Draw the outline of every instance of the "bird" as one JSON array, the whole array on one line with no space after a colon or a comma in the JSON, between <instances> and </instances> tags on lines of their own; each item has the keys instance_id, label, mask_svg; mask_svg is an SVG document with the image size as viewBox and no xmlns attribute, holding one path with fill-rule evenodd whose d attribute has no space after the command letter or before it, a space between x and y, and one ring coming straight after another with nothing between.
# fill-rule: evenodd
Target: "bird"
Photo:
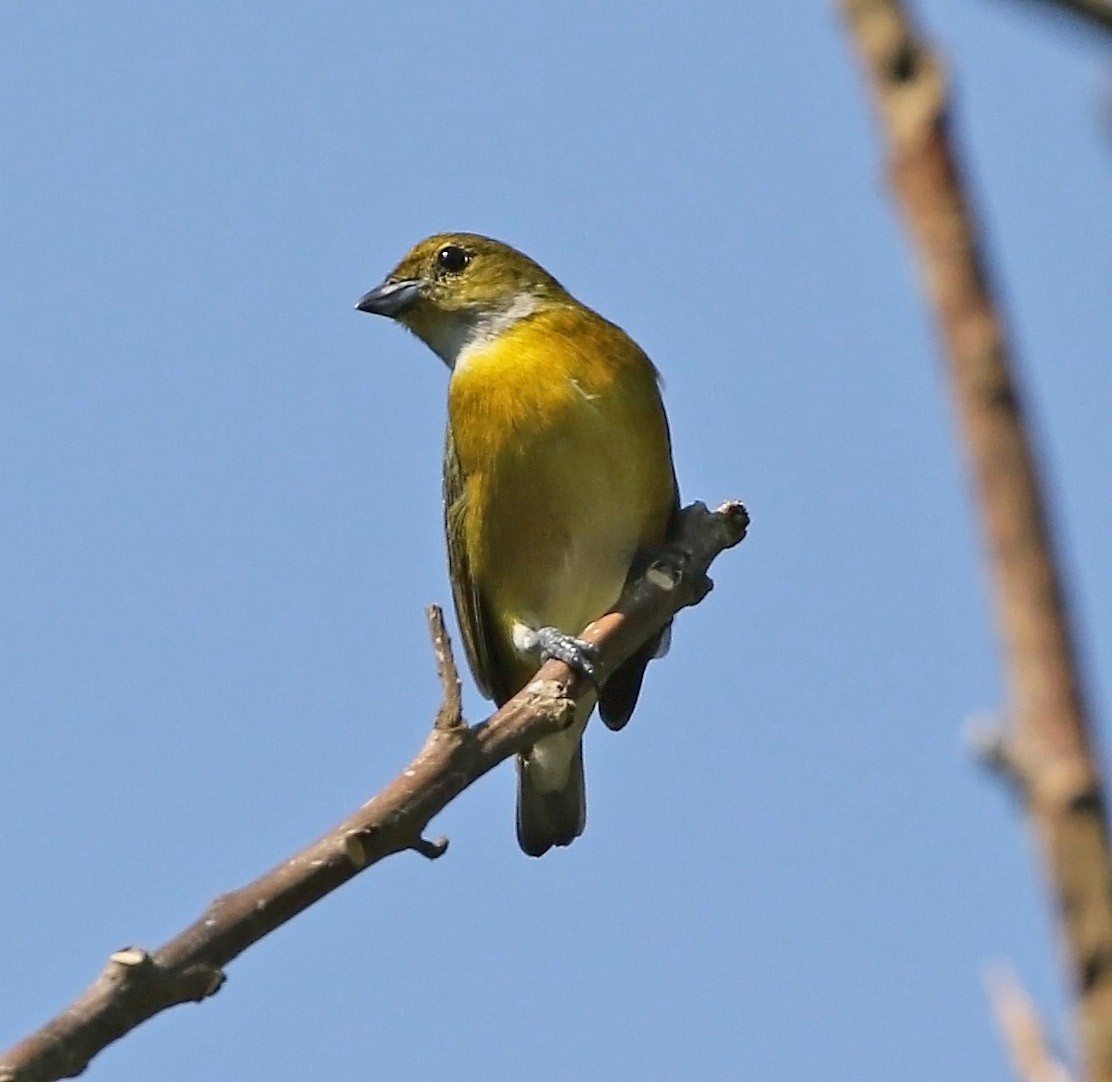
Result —
<instances>
[{"instance_id":1,"label":"bird","mask_svg":"<svg viewBox=\"0 0 1112 1082\"><path fill-rule=\"evenodd\" d=\"M566 730L543 738L517 758L516 832L520 848L531 857L570 843L584 831L587 813L581 737L597 700L601 720L613 731L624 727L634 709L648 662L666 650L671 628L652 638L599 685L595 677L595 649L576 635L614 606L624 586L677 531L679 497L659 373L646 354L623 330L579 301L533 259L505 243L475 233L442 233L418 242L378 286L360 297L356 309L394 319L424 342L450 368L443 476L444 522L453 599L468 661L479 690L500 706L524 688L544 660L559 658L595 684Z\"/></svg>"}]
</instances>

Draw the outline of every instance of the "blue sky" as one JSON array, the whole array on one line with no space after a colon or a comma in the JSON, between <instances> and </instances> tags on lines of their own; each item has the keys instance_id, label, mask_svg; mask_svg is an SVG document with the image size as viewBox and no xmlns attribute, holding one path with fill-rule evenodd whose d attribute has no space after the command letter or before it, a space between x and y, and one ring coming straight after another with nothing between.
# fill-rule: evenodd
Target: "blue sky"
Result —
<instances>
[{"instance_id":1,"label":"blue sky","mask_svg":"<svg viewBox=\"0 0 1112 1082\"><path fill-rule=\"evenodd\" d=\"M217 999L160 1016L95 1061L89 1079L508 1078L925 1080L1008 1077L980 984L985 965L1010 959L1058 1029L1066 1023L1046 906L1022 825L1006 795L971 764L960 742L965 719L1001 706L1000 674L974 529L930 328L884 178L862 83L830 4L601 5L21 3L0 8L2 185L0 284L0 913L0 1047L62 1008L122 944L159 945L220 893L248 881L341 819L402 768L424 739L438 700L422 606L449 598L440 528L439 477L446 371L417 341L351 307L418 238L443 229L480 230L523 248L641 343L662 369L684 496L748 502L752 537L717 564L715 594L678 622L671 655L651 671L637 716L623 733L588 732L589 830L572 848L530 862L514 844L509 766L474 787L433 824L453 845L439 863L403 855L371 871L241 957ZM1096 705L1108 703L1112 636L1110 376L1112 241L1107 55L1095 41L1020 4L939 0L916 5L954 70L960 128L1032 398ZM469 685L468 716L488 710Z\"/></svg>"}]
</instances>

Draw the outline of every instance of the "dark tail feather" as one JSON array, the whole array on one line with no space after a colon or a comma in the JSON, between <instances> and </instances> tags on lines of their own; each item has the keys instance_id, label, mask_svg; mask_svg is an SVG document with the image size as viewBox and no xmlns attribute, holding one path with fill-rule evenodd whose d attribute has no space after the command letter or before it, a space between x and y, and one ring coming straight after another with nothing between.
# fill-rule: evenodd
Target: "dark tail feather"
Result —
<instances>
[{"instance_id":1,"label":"dark tail feather","mask_svg":"<svg viewBox=\"0 0 1112 1082\"><path fill-rule=\"evenodd\" d=\"M607 680L599 695L599 713L606 726L613 731L620 730L628 721L636 705L647 665L655 657L663 638L668 632L667 626L659 636L655 636L624 662Z\"/></svg>"},{"instance_id":2,"label":"dark tail feather","mask_svg":"<svg viewBox=\"0 0 1112 1082\"><path fill-rule=\"evenodd\" d=\"M567 783L561 790L544 792L536 788L529 775L529 767L518 757L517 835L522 851L531 856L539 857L553 846L567 846L584 831L586 819L586 802L582 744L580 743L571 764Z\"/></svg>"}]
</instances>

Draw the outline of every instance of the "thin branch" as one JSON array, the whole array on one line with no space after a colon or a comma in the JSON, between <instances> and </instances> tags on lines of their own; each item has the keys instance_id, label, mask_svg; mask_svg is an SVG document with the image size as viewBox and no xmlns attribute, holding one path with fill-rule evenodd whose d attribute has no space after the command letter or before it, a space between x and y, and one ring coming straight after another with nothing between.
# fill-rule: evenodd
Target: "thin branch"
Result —
<instances>
[{"instance_id":1,"label":"thin branch","mask_svg":"<svg viewBox=\"0 0 1112 1082\"><path fill-rule=\"evenodd\" d=\"M214 994L224 981L223 967L256 942L370 866L395 853L412 849L433 860L444 853L448 840L425 841L422 834L430 820L465 789L509 756L560 730L573 716L576 701L592 689L561 662L547 662L523 691L484 722L470 729L458 718L458 674L439 612L429 617L445 698L434 728L416 758L392 783L322 838L245 887L215 899L199 920L152 953L132 946L112 955L100 977L68 1008L0 1058L0 1082L45 1082L79 1075L99 1051L157 1013L181 1003L202 1000ZM711 587L705 573L716 556L744 539L749 517L740 503L727 503L713 513L700 503L684 509L678 542L667 550L666 575L657 567L627 588L614 611L587 627L582 636L598 646L600 676L610 673L682 608L699 603Z\"/></svg>"},{"instance_id":2,"label":"thin branch","mask_svg":"<svg viewBox=\"0 0 1112 1082\"><path fill-rule=\"evenodd\" d=\"M1106 32L1112 32L1112 3L1107 0L1034 0L1041 6L1054 12L1082 20L1092 28Z\"/></svg>"},{"instance_id":3,"label":"thin branch","mask_svg":"<svg viewBox=\"0 0 1112 1082\"><path fill-rule=\"evenodd\" d=\"M448 633L446 629L441 608L432 604L426 611L437 667L437 671L443 692L443 699L434 723L435 730L449 732L465 726L462 714L461 684Z\"/></svg>"},{"instance_id":4,"label":"thin branch","mask_svg":"<svg viewBox=\"0 0 1112 1082\"><path fill-rule=\"evenodd\" d=\"M1071 982L1078 999L1077 1027L1087 1079L1112 1082L1112 877L1102 780L1074 653L1063 589L1000 309L992 296L986 262L949 133L947 93L940 62L918 35L899 0L840 0L867 73L889 144L891 181L913 240L925 286L945 349L946 367L975 487L993 581L997 622L1005 656L1011 726L998 751L1002 761L1022 765L1024 803L1052 887Z\"/></svg>"},{"instance_id":5,"label":"thin branch","mask_svg":"<svg viewBox=\"0 0 1112 1082\"><path fill-rule=\"evenodd\" d=\"M1043 1024L1034 1005L1012 968L1005 967L988 972L986 979L987 989L1004 1043L1008 1051L1014 1073L1021 1082L1072 1082L1071 1075L1052 1050Z\"/></svg>"}]
</instances>

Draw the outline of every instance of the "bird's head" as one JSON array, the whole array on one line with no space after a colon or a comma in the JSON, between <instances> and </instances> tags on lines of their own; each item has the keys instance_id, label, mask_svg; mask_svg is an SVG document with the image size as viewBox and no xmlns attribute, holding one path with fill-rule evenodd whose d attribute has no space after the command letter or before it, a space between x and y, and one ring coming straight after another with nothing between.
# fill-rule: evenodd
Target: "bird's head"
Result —
<instances>
[{"instance_id":1,"label":"bird's head","mask_svg":"<svg viewBox=\"0 0 1112 1082\"><path fill-rule=\"evenodd\" d=\"M356 309L393 318L414 332L452 368L461 352L491 339L517 321L547 307L570 299L558 282L534 261L508 245L477 234L451 233L432 236L418 243L388 276L382 284L361 297Z\"/></svg>"}]
</instances>

